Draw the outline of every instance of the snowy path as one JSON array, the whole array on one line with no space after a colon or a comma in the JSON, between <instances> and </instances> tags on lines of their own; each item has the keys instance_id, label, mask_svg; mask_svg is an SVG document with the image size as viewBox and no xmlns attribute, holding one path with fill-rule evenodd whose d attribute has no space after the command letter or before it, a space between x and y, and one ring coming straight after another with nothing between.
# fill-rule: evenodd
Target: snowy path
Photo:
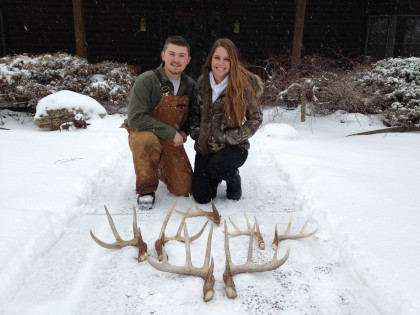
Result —
<instances>
[{"instance_id":1,"label":"snowy path","mask_svg":"<svg viewBox=\"0 0 420 315\"><path fill-rule=\"evenodd\" d=\"M348 266L340 265L340 246L327 236L315 236L305 240L284 242L279 255L283 255L287 246L291 249L289 260L276 271L254 274L242 274L234 277L239 297L233 301L226 298L222 277L224 262L223 234L221 227L214 226L212 251L215 261L215 297L207 304L202 301L202 279L180 276L156 271L146 263L136 263L136 249L131 247L118 250L106 250L96 245L89 236L90 228L100 238L106 241L113 241L103 209L104 203L114 215L114 220L124 240L131 237L132 207L135 201L133 189L134 177L130 156L125 139L117 140L112 138L113 149L95 170L85 176L84 186L71 205L70 213L80 213L63 220L64 230L53 243L51 247L33 261L23 281L11 298L0 310L1 315L29 314L231 314L235 311L239 314L379 314L366 296L364 286L355 282L348 272ZM239 226L244 226L244 210L250 219L257 215L267 246L264 251L254 250L254 260L259 263L271 260L272 252L270 247L275 224L279 225L279 233L285 228L292 215L294 220L293 228L296 233L309 215L296 206L301 202L287 180L288 176L270 150L271 143L263 137L256 137L247 162L242 170L244 197L238 202L227 201L224 196L224 185L220 187L218 197L215 202L223 218L231 217ZM163 218L175 200L161 184L157 193L157 206L152 211L139 213L138 221L151 256L155 257L153 245L158 235ZM230 239L234 263L245 262L248 237ZM174 264L182 264L184 259L184 248L182 244L171 242L166 245L167 253ZM202 237L192 244L193 261L197 266L202 264L206 237ZM199 218L188 220L190 234L198 230L204 221ZM180 221L180 215L173 214L168 229L168 234L173 234ZM185 209L191 206L189 198L179 198L176 209ZM193 153L191 139L186 148L193 162ZM323 222L311 222L309 229L318 226L321 232ZM279 174L276 182L270 182L273 173Z\"/></svg>"}]
</instances>

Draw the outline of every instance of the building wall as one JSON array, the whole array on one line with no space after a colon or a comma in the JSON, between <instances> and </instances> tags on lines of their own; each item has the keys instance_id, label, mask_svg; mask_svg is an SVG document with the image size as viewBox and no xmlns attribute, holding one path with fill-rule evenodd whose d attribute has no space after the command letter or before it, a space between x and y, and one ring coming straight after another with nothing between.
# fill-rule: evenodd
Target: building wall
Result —
<instances>
[{"instance_id":1,"label":"building wall","mask_svg":"<svg viewBox=\"0 0 420 315\"><path fill-rule=\"evenodd\" d=\"M65 51L71 53L75 52L74 41L74 27L72 9L72 0L55 1L53 0L4 0L3 9L5 26L6 46L8 54L31 53L40 53L61 51Z\"/></svg>"},{"instance_id":2,"label":"building wall","mask_svg":"<svg viewBox=\"0 0 420 315\"><path fill-rule=\"evenodd\" d=\"M420 0L389 0L387 1L368 1L367 8L367 13L370 15L393 14L413 14L420 15Z\"/></svg>"},{"instance_id":3,"label":"building wall","mask_svg":"<svg viewBox=\"0 0 420 315\"><path fill-rule=\"evenodd\" d=\"M154 14L153 6L150 1L144 1L122 0L118 1L110 0L92 1L94 0L84 0L84 9L87 50L88 57L93 61L110 60L138 64L142 64L146 60L150 62L157 61L159 50L159 39L156 35L157 30L157 23L151 23L152 19L156 19L159 14ZM147 22L147 32L140 32L140 20L143 16Z\"/></svg>"},{"instance_id":4,"label":"building wall","mask_svg":"<svg viewBox=\"0 0 420 315\"><path fill-rule=\"evenodd\" d=\"M334 0L324 1L308 0L307 4L303 44L306 50L304 51L310 54L314 53L335 54L341 54L353 57L360 56L363 51L364 39L364 34L366 27L365 0L344 0L340 1Z\"/></svg>"},{"instance_id":5,"label":"building wall","mask_svg":"<svg viewBox=\"0 0 420 315\"><path fill-rule=\"evenodd\" d=\"M143 0L82 0L84 11L87 49L88 59L93 62L107 60L138 64L143 71L156 67L160 61L160 53L164 39L175 32L181 32L192 44L192 55L197 64L190 67L196 73L200 65L211 45L217 37L229 37L238 45L245 60L252 62L264 59L279 53L290 52L292 48L296 1L238 0L186 0L182 1L162 0L147 1ZM355 0L307 0L302 55L317 53L340 53L347 56L363 55L368 16L374 14L420 14L420 0L379 0L375 1ZM3 0L7 54L26 53L40 53L62 51L75 54L75 44L72 0ZM140 18L146 19L147 32L140 32ZM240 23L240 31L237 35L233 31L235 21Z\"/></svg>"}]
</instances>

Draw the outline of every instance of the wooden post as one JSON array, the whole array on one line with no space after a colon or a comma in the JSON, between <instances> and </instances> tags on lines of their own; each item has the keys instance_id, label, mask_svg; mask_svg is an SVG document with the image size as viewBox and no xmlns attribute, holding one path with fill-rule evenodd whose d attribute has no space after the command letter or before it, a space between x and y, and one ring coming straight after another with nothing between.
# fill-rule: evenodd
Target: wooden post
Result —
<instances>
[{"instance_id":1,"label":"wooden post","mask_svg":"<svg viewBox=\"0 0 420 315\"><path fill-rule=\"evenodd\" d=\"M290 75L292 79L298 75L301 56L302 43L303 35L304 24L306 4L306 0L296 0L296 7L295 20L293 40L292 54L291 75Z\"/></svg>"},{"instance_id":2,"label":"wooden post","mask_svg":"<svg viewBox=\"0 0 420 315\"><path fill-rule=\"evenodd\" d=\"M84 16L83 11L83 5L82 0L73 0L73 5L74 25L75 37L76 51L76 55L83 58L87 58L86 44L85 33Z\"/></svg>"},{"instance_id":3,"label":"wooden post","mask_svg":"<svg viewBox=\"0 0 420 315\"><path fill-rule=\"evenodd\" d=\"M305 122L306 118L306 115L312 115L313 113L313 108L314 104L313 103L315 99L314 90L314 83L310 80L307 79L302 85L301 94L301 122Z\"/></svg>"},{"instance_id":4,"label":"wooden post","mask_svg":"<svg viewBox=\"0 0 420 315\"><path fill-rule=\"evenodd\" d=\"M306 120L306 111L307 101L306 97L305 97L303 92L302 91L301 104L301 122L305 122Z\"/></svg>"}]
</instances>

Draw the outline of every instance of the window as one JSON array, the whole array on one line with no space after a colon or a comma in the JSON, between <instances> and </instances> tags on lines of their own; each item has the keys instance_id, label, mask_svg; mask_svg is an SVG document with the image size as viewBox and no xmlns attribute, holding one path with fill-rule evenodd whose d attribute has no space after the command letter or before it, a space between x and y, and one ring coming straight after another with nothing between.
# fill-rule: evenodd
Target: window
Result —
<instances>
[{"instance_id":1,"label":"window","mask_svg":"<svg viewBox=\"0 0 420 315\"><path fill-rule=\"evenodd\" d=\"M420 56L420 16L396 15L390 15L386 16L369 16L366 44L365 47L365 54L379 59L389 57L399 57Z\"/></svg>"},{"instance_id":2,"label":"window","mask_svg":"<svg viewBox=\"0 0 420 315\"><path fill-rule=\"evenodd\" d=\"M395 38L394 51L394 55L401 56L420 56L420 16L402 16L398 18L397 23Z\"/></svg>"}]
</instances>

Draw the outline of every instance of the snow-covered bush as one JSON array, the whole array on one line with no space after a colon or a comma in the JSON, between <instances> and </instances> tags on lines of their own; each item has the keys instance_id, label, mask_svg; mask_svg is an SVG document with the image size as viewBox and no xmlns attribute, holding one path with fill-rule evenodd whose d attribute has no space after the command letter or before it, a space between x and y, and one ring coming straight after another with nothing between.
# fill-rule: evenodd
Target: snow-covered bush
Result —
<instances>
[{"instance_id":1,"label":"snow-covered bush","mask_svg":"<svg viewBox=\"0 0 420 315\"><path fill-rule=\"evenodd\" d=\"M314 94L313 111L317 114L330 114L338 110L354 113L373 114L381 114L386 125L391 126L420 126L420 58L413 57L407 58L391 58L371 63L361 63L344 58L333 59L316 56L306 56L301 62L299 75L294 78L290 74L290 65L287 64L288 60L282 57L268 59L263 67L258 67L263 70L266 79L266 94L265 105L279 105L279 100L292 99L295 105L299 105L300 97L295 95L303 90L295 87L302 87L305 80L310 79L314 84Z\"/></svg>"},{"instance_id":2,"label":"snow-covered bush","mask_svg":"<svg viewBox=\"0 0 420 315\"><path fill-rule=\"evenodd\" d=\"M413 125L420 126L420 58L411 57L409 58L391 58L379 61L375 63L369 72L363 72L357 80L362 86L373 89L379 94L383 96L386 101L386 107L383 112L384 116L384 121L388 126L409 125Z\"/></svg>"},{"instance_id":3,"label":"snow-covered bush","mask_svg":"<svg viewBox=\"0 0 420 315\"><path fill-rule=\"evenodd\" d=\"M64 90L68 90L88 95L102 103L120 104L121 103L126 104L129 91L135 79L136 75L126 64L111 62L104 62L96 64L90 64L86 59L60 52L53 54L43 54L34 56L24 55L7 56L0 59L0 101L12 103L17 102L28 102L30 106L34 107L41 98L58 91Z\"/></svg>"}]
</instances>

